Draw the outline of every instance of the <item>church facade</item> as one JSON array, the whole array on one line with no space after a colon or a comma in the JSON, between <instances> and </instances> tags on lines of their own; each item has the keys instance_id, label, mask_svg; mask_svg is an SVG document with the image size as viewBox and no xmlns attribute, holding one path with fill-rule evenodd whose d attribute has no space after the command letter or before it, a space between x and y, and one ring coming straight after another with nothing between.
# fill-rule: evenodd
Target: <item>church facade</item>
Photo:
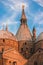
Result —
<instances>
[{"instance_id":1,"label":"church facade","mask_svg":"<svg viewBox=\"0 0 43 65\"><path fill-rule=\"evenodd\" d=\"M19 28L15 36L10 32L8 30L6 25L6 29L4 30L0 30L0 64L3 65L43 65L43 32L39 34L38 38L36 35L36 30L34 26L33 29L32 33L31 35L30 29L29 29L27 24L27 20L24 9L24 4L22 7L22 15L20 21L21 23Z\"/></svg>"}]
</instances>

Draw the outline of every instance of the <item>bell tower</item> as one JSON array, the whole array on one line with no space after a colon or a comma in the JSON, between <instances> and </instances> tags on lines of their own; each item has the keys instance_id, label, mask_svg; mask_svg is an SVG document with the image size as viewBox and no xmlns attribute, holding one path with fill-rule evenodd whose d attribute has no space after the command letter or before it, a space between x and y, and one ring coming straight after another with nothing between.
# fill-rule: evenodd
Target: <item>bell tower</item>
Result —
<instances>
[{"instance_id":1,"label":"bell tower","mask_svg":"<svg viewBox=\"0 0 43 65\"><path fill-rule=\"evenodd\" d=\"M21 24L27 24L27 19L25 15L24 7L26 6L22 5L22 15L20 20L21 22Z\"/></svg>"}]
</instances>

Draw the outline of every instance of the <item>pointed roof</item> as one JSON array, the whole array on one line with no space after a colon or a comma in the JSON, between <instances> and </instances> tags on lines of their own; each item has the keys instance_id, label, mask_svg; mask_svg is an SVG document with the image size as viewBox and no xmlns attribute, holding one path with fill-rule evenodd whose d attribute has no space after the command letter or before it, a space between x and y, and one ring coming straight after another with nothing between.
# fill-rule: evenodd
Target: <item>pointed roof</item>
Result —
<instances>
[{"instance_id":1,"label":"pointed roof","mask_svg":"<svg viewBox=\"0 0 43 65\"><path fill-rule=\"evenodd\" d=\"M33 27L33 31L36 31L35 26Z\"/></svg>"},{"instance_id":2,"label":"pointed roof","mask_svg":"<svg viewBox=\"0 0 43 65\"><path fill-rule=\"evenodd\" d=\"M19 29L16 35L16 37L18 41L23 40L32 40L32 38L29 28L28 30L28 26L23 24L24 25L20 25Z\"/></svg>"},{"instance_id":3,"label":"pointed roof","mask_svg":"<svg viewBox=\"0 0 43 65\"><path fill-rule=\"evenodd\" d=\"M22 6L22 13L21 24L17 33L16 36L18 40L18 41L23 40L32 40L32 36L29 29L28 30L27 21L24 10L24 6Z\"/></svg>"}]
</instances>

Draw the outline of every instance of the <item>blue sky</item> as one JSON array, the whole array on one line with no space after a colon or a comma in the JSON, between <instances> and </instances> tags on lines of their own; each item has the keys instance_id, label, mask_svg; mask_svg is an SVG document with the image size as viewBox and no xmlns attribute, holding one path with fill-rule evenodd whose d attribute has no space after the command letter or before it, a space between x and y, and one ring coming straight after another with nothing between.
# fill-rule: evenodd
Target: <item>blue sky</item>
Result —
<instances>
[{"instance_id":1,"label":"blue sky","mask_svg":"<svg viewBox=\"0 0 43 65\"><path fill-rule=\"evenodd\" d=\"M39 35L42 31L43 33L43 0L0 0L0 30L3 29L3 23L5 27L7 23L9 31L15 34L16 34L17 31L20 25L20 21L22 12L22 4L26 5L25 6L25 12L27 19L27 23L30 30L32 32L33 27L35 26L37 35Z\"/></svg>"}]
</instances>

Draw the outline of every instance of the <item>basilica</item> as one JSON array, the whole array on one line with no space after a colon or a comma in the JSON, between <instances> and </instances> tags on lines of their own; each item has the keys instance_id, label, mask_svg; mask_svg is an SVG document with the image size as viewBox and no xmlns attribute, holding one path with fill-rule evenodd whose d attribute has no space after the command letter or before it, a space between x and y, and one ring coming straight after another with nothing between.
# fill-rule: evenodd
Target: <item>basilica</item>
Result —
<instances>
[{"instance_id":1,"label":"basilica","mask_svg":"<svg viewBox=\"0 0 43 65\"><path fill-rule=\"evenodd\" d=\"M15 36L12 32L9 32L7 27L7 25L5 30L3 29L4 30L0 30L0 65L43 65L43 32L40 33L38 37L37 38L36 31L35 27L34 26L31 34L29 27L28 29L27 20L24 9L24 4L22 7L22 14L20 20L21 23L19 28Z\"/></svg>"}]
</instances>

